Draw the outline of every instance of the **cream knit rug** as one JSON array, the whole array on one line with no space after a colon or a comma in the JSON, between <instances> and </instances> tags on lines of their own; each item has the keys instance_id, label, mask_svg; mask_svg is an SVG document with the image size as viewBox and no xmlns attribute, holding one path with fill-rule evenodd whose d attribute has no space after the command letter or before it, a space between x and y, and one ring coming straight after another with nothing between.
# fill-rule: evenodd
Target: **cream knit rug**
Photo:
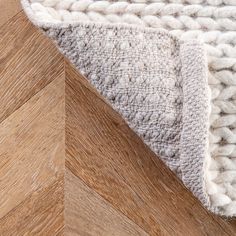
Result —
<instances>
[{"instance_id":1,"label":"cream knit rug","mask_svg":"<svg viewBox=\"0 0 236 236\"><path fill-rule=\"evenodd\" d=\"M187 187L195 194L208 209L218 214L229 216L236 216L236 59L236 0L140 0L118 1L70 0L22 0L22 4L27 14L33 23L45 31L47 35L55 40L59 48L107 99L113 107L122 115L129 125L144 141L182 180ZM204 54L204 46L207 52L207 59ZM206 59L208 63L208 70L205 65Z\"/></svg>"}]
</instances>

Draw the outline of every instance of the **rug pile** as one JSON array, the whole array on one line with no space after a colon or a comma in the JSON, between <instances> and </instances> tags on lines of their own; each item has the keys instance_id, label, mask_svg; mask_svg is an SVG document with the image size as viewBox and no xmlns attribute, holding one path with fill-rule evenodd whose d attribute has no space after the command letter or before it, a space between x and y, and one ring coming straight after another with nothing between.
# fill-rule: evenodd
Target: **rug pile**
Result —
<instances>
[{"instance_id":1,"label":"rug pile","mask_svg":"<svg viewBox=\"0 0 236 236\"><path fill-rule=\"evenodd\" d=\"M97 89L104 96L114 109L120 113L129 125L142 139L178 176L200 201L211 211L217 214L231 217L236 215L236 0L140 0L118 1L70 0L22 0L23 7L30 20L56 42L59 49Z\"/></svg>"}]
</instances>

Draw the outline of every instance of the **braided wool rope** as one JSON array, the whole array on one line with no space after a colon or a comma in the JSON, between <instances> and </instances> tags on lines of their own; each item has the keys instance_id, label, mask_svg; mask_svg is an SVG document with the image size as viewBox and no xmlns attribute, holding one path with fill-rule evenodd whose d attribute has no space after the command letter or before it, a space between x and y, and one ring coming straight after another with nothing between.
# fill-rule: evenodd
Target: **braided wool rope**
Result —
<instances>
[{"instance_id":1,"label":"braided wool rope","mask_svg":"<svg viewBox=\"0 0 236 236\"><path fill-rule=\"evenodd\" d=\"M232 6L236 6L236 4L235 0L126 0L128 1L122 0L109 0L109 2L122 2L139 3L162 3L160 2L169 3L176 3L189 4L193 5L194 4L208 5L217 6L222 6L227 5ZM31 2L45 2L45 0L31 0ZM97 1L99 0L94 0Z\"/></svg>"},{"instance_id":2,"label":"braided wool rope","mask_svg":"<svg viewBox=\"0 0 236 236\"><path fill-rule=\"evenodd\" d=\"M158 0L154 1L140 0L132 0L128 2L120 1L66 0L31 0L31 6L36 16L40 19L53 22L90 21L137 24L151 27L164 28L169 30L175 35L183 39L195 38L204 42L207 48L209 65L209 83L212 95L212 108L210 120L210 151L211 159L208 167L206 178L206 186L213 206L218 208L222 212L227 215L236 215L236 0Z\"/></svg>"},{"instance_id":3,"label":"braided wool rope","mask_svg":"<svg viewBox=\"0 0 236 236\"><path fill-rule=\"evenodd\" d=\"M236 4L235 0L131 0L127 2L141 3L145 3L144 2L148 3L157 2L173 3L177 3L194 4L211 5L215 6L226 5L236 5ZM111 0L113 1L115 0Z\"/></svg>"},{"instance_id":4,"label":"braided wool rope","mask_svg":"<svg viewBox=\"0 0 236 236\"><path fill-rule=\"evenodd\" d=\"M35 0L31 2L39 2L32 4L33 10L40 12L50 18L52 16L54 20L65 21L87 20L109 22L121 22L135 24L139 24L154 27L159 27L171 29L186 29L197 30L201 29L206 30L236 30L236 7L232 6L225 6L221 7L194 5L172 4L159 3L145 4L122 2L96 1L88 0L82 0L78 1L74 0L65 0L61 1L55 0L46 0L42 3L46 8L39 4L38 3L42 0Z\"/></svg>"}]
</instances>

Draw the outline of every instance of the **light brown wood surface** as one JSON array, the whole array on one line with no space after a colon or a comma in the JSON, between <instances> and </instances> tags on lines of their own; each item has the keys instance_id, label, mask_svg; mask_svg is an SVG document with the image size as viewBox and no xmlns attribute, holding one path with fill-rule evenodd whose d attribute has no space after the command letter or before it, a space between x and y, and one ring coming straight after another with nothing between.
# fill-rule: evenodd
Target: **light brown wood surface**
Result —
<instances>
[{"instance_id":1,"label":"light brown wood surface","mask_svg":"<svg viewBox=\"0 0 236 236\"><path fill-rule=\"evenodd\" d=\"M127 217L120 212L113 208L113 206L106 201L97 193L90 188L81 180L70 171L66 171L66 176L65 180L66 182L65 195L66 199L65 218L66 226L65 235L108 235L121 236L119 235L128 236L146 236L148 235L142 228L137 225Z\"/></svg>"},{"instance_id":2,"label":"light brown wood surface","mask_svg":"<svg viewBox=\"0 0 236 236\"><path fill-rule=\"evenodd\" d=\"M0 17L0 176L0 236L18 236L33 235L52 236L56 235L87 236L166 235L195 236L208 235L213 236L236 235L236 224L234 220L226 220L212 214L203 208L199 202L180 182L177 178L142 142L129 128L122 119L58 51L51 41L47 38L29 22L19 6L19 1L0 0L0 6L4 6L5 12Z\"/></svg>"},{"instance_id":3,"label":"light brown wood surface","mask_svg":"<svg viewBox=\"0 0 236 236\"><path fill-rule=\"evenodd\" d=\"M20 1L18 0L1 0L0 3L0 26L2 25L8 20L20 11L21 7L20 5Z\"/></svg>"}]
</instances>

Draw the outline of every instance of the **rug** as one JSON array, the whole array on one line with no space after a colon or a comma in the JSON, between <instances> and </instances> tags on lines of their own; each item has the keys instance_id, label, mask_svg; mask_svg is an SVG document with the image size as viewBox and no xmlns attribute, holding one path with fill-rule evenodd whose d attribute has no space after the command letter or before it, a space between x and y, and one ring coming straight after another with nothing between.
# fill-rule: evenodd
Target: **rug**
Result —
<instances>
[{"instance_id":1,"label":"rug","mask_svg":"<svg viewBox=\"0 0 236 236\"><path fill-rule=\"evenodd\" d=\"M165 163L183 182L202 203L209 210L220 215L231 217L236 215L236 58L236 0L141 0L119 1L71 0L22 0L23 7L30 20L47 35L54 40L60 50L107 100L114 109L120 113L127 123L139 136Z\"/></svg>"}]
</instances>

